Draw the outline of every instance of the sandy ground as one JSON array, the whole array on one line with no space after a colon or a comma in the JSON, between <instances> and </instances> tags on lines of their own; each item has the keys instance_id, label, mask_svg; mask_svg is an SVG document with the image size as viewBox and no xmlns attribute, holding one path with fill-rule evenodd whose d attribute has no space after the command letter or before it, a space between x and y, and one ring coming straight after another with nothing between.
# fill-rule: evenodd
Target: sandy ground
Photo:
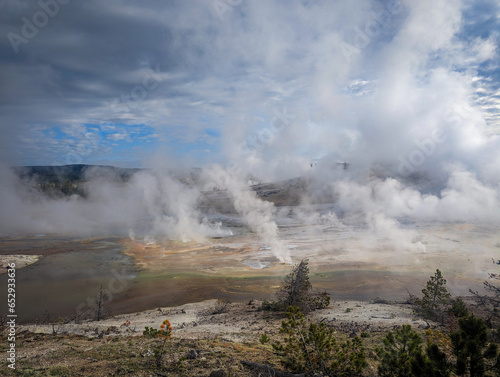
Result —
<instances>
[{"instance_id":1,"label":"sandy ground","mask_svg":"<svg viewBox=\"0 0 500 377\"><path fill-rule=\"evenodd\" d=\"M262 333L275 333L280 326L283 317L273 313L263 312L258 310L260 302L254 300L248 303L235 303L227 304L226 308L227 312L212 314L214 310L221 303L216 300L208 300L175 307L166 307L135 313L119 315L100 321L85 321L79 324L71 323L67 324L23 325L19 327L19 331L26 330L33 333L45 333L76 334L91 337L113 337L119 335L142 335L142 331L147 327L159 328L163 320L169 319L172 325L174 338L191 339L202 339L221 338L236 342L256 342ZM329 308L316 311L308 315L307 319L316 322L323 322L345 333L351 333L387 331L403 324L410 324L414 327L423 328L429 326L426 322L414 316L412 307L404 304L380 304L358 301L339 301L331 304Z\"/></svg>"}]
</instances>

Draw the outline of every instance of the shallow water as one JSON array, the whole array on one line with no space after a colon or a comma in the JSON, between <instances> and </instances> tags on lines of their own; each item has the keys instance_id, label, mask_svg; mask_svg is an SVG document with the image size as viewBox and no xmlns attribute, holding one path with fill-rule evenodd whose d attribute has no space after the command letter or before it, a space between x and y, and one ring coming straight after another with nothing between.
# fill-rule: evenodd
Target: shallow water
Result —
<instances>
[{"instance_id":1,"label":"shallow water","mask_svg":"<svg viewBox=\"0 0 500 377\"><path fill-rule=\"evenodd\" d=\"M208 239L200 243L188 242L132 240L115 237L86 238L55 236L44 236L0 239L0 254L34 254L43 255L40 261L17 271L17 311L20 321L35 321L48 313L54 321L60 316L73 317L77 308L85 307L102 285L110 294L109 306L113 314L139 311L162 306L171 306L213 298L219 298L237 301L256 299L270 299L285 275L291 271L292 265L279 263L270 248L252 233L240 231L232 237ZM380 297L386 299L402 299L407 297L406 289L418 295L430 276L439 268L448 282L448 288L453 295L467 295L469 288L480 289L489 272L498 272L491 259L500 257L500 233L495 226L471 224L407 224L404 230L412 233L412 240L403 242L397 236L390 239L371 234L365 227L345 227L341 229L329 224L304 225L296 224L280 227L280 236L290 253L293 261L309 258L312 284L315 288L326 290L334 300L360 299L365 300ZM6 277L3 273L0 280L5 287Z\"/></svg>"},{"instance_id":2,"label":"shallow water","mask_svg":"<svg viewBox=\"0 0 500 377\"><path fill-rule=\"evenodd\" d=\"M81 303L85 303L97 293L101 285L106 287L113 282L112 290L117 292L113 295L118 296L125 291L129 283L123 284L123 289L118 293L118 284L112 280L116 279L117 274L123 278L123 282L131 282L138 273L130 258L122 253L122 247L117 238L95 239L79 239L49 236L22 240L4 239L0 243L0 253L5 255L17 253L28 254L39 254L43 256L38 262L16 271L16 309L19 321L34 321L48 315L53 319L63 316L72 317ZM2 284L6 283L6 274L0 276Z\"/></svg>"}]
</instances>

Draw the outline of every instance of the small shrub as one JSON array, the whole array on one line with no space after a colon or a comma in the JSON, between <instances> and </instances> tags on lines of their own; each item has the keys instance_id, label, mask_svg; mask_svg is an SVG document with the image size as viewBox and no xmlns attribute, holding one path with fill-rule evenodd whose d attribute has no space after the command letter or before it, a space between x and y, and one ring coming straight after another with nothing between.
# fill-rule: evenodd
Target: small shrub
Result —
<instances>
[{"instance_id":1,"label":"small shrub","mask_svg":"<svg viewBox=\"0 0 500 377\"><path fill-rule=\"evenodd\" d=\"M324 292L320 292L316 293L316 295L312 297L312 307L314 310L318 310L327 308L330 304L330 297L326 291L322 291Z\"/></svg>"},{"instance_id":2,"label":"small shrub","mask_svg":"<svg viewBox=\"0 0 500 377\"><path fill-rule=\"evenodd\" d=\"M276 312L281 310L281 306L277 302L273 301L264 300L259 308L259 310L265 311L269 311Z\"/></svg>"},{"instance_id":3,"label":"small shrub","mask_svg":"<svg viewBox=\"0 0 500 377\"><path fill-rule=\"evenodd\" d=\"M65 366L55 366L50 368L48 373L49 373L50 376L69 376L69 369Z\"/></svg>"},{"instance_id":4,"label":"small shrub","mask_svg":"<svg viewBox=\"0 0 500 377\"><path fill-rule=\"evenodd\" d=\"M346 308L345 313L349 313L353 310L351 308Z\"/></svg>"},{"instance_id":5,"label":"small shrub","mask_svg":"<svg viewBox=\"0 0 500 377\"><path fill-rule=\"evenodd\" d=\"M265 334L262 334L259 340L259 341L261 344L265 344L270 342L270 339L268 335L264 333Z\"/></svg>"},{"instance_id":6,"label":"small shrub","mask_svg":"<svg viewBox=\"0 0 500 377\"><path fill-rule=\"evenodd\" d=\"M360 336L362 337L360 338L368 338L370 337L369 333L365 332L361 332Z\"/></svg>"},{"instance_id":7,"label":"small shrub","mask_svg":"<svg viewBox=\"0 0 500 377\"><path fill-rule=\"evenodd\" d=\"M449 337L441 332L440 330L436 329L432 329L428 328L430 329L425 330L426 342L427 346L430 346L431 344L435 344L448 352L451 352L452 343Z\"/></svg>"},{"instance_id":8,"label":"small shrub","mask_svg":"<svg viewBox=\"0 0 500 377\"><path fill-rule=\"evenodd\" d=\"M121 327L125 327L126 330L134 333L136 332L136 326L132 327L131 324L130 320L126 320L121 326Z\"/></svg>"},{"instance_id":9,"label":"small shrub","mask_svg":"<svg viewBox=\"0 0 500 377\"><path fill-rule=\"evenodd\" d=\"M64 329L64 325L68 323L70 321L65 318L61 317L59 317L56 323L51 323L52 329L52 334L54 334L54 335L58 333Z\"/></svg>"},{"instance_id":10,"label":"small shrub","mask_svg":"<svg viewBox=\"0 0 500 377\"><path fill-rule=\"evenodd\" d=\"M214 315L225 313L229 312L229 311L231 304L229 301L225 300L218 299L215 303L213 307L209 310L209 314Z\"/></svg>"},{"instance_id":11,"label":"small shrub","mask_svg":"<svg viewBox=\"0 0 500 377\"><path fill-rule=\"evenodd\" d=\"M283 321L280 330L285 336L282 343L278 341L272 345L276 352L281 358L282 365L292 372L301 373L308 375L320 375L350 376L360 376L367 363L361 339L356 337L339 345L334 337L334 330L328 327L323 323L318 324L312 323L306 324L300 308L291 306L286 311L287 320Z\"/></svg>"},{"instance_id":12,"label":"small shrub","mask_svg":"<svg viewBox=\"0 0 500 377\"><path fill-rule=\"evenodd\" d=\"M385 299L383 299L377 296L376 298L372 300L372 303L375 304L386 304L386 306L390 302Z\"/></svg>"},{"instance_id":13,"label":"small shrub","mask_svg":"<svg viewBox=\"0 0 500 377\"><path fill-rule=\"evenodd\" d=\"M153 338L157 336L159 332L160 331L154 328L146 326L144 332L143 330L143 334L144 336Z\"/></svg>"},{"instance_id":14,"label":"small shrub","mask_svg":"<svg viewBox=\"0 0 500 377\"><path fill-rule=\"evenodd\" d=\"M166 351L165 348L167 340L171 338L172 327L169 320L166 318L160 326L160 330L155 329L147 326L143 332L143 336L155 338L160 338L160 341L155 348L154 353L156 366L161 369L162 362L162 358Z\"/></svg>"},{"instance_id":15,"label":"small shrub","mask_svg":"<svg viewBox=\"0 0 500 377\"><path fill-rule=\"evenodd\" d=\"M464 317L468 315L468 310L466 305L464 301L459 297L453 300L452 299L452 304L449 309L449 313L451 313L456 317Z\"/></svg>"}]
</instances>

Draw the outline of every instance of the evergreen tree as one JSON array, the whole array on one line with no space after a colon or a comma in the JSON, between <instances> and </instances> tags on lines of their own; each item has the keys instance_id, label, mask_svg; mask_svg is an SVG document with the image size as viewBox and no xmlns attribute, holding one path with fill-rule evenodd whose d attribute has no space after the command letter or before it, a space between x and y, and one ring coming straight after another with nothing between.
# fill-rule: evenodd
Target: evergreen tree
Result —
<instances>
[{"instance_id":1,"label":"evergreen tree","mask_svg":"<svg viewBox=\"0 0 500 377\"><path fill-rule=\"evenodd\" d=\"M422 348L422 338L416 333L412 329L410 325L404 325L394 333L389 331L383 341L383 347L377 347L376 352L377 356L380 361L378 368L378 374L382 377L403 377L414 376L412 369L412 364L416 364L417 361L424 362L424 358Z\"/></svg>"},{"instance_id":2,"label":"evergreen tree","mask_svg":"<svg viewBox=\"0 0 500 377\"><path fill-rule=\"evenodd\" d=\"M450 366L446 356L445 352L441 351L437 344L430 344L426 349L427 360L424 361L423 366L424 364L423 372L419 376L426 377L448 377L450 374ZM419 365L423 365L420 362Z\"/></svg>"},{"instance_id":3,"label":"evergreen tree","mask_svg":"<svg viewBox=\"0 0 500 377\"><path fill-rule=\"evenodd\" d=\"M272 345L277 354L281 357L282 365L288 370L292 372L305 373L306 376L327 376L350 377L361 376L364 368L368 365L361 339L357 337L339 344L335 338L335 330L327 327L325 323L318 324L314 323L307 324L302 313L299 308L290 306L286 311L287 320L283 321L280 331L284 336L283 343L278 341Z\"/></svg>"},{"instance_id":4,"label":"evergreen tree","mask_svg":"<svg viewBox=\"0 0 500 377\"><path fill-rule=\"evenodd\" d=\"M299 307L302 311L307 310L306 306L312 286L309 280L309 273L308 260L306 259L300 262L293 270L290 274L285 277L282 290L283 298L283 303L285 307L294 306Z\"/></svg>"},{"instance_id":5,"label":"evergreen tree","mask_svg":"<svg viewBox=\"0 0 500 377\"><path fill-rule=\"evenodd\" d=\"M488 343L488 329L484 320L473 315L469 315L459 320L459 331L451 334L453 351L457 359L456 371L459 376L465 375L468 371L470 377L483 377L488 370L495 370L498 376L500 371L500 359L498 353L498 344Z\"/></svg>"},{"instance_id":6,"label":"evergreen tree","mask_svg":"<svg viewBox=\"0 0 500 377\"><path fill-rule=\"evenodd\" d=\"M453 300L452 299L451 305L448 311L456 317L464 317L468 315L468 310L466 305L464 301L459 297Z\"/></svg>"},{"instance_id":7,"label":"evergreen tree","mask_svg":"<svg viewBox=\"0 0 500 377\"><path fill-rule=\"evenodd\" d=\"M422 338L417 333L413 331L410 325L404 325L394 333L389 332L383 341L383 347L376 348L376 353L380 363L378 367L378 375L382 377L448 377L450 374L450 366L446 358L446 354L439 349L438 345L434 344L429 344L424 354L422 347Z\"/></svg>"},{"instance_id":8,"label":"evergreen tree","mask_svg":"<svg viewBox=\"0 0 500 377\"><path fill-rule=\"evenodd\" d=\"M435 275L430 277L430 279L427 283L426 288L422 289L423 298L416 301L419 308L419 313L425 318L434 320L443 316L444 310L446 306L450 301L451 296L446 287L446 279L444 279L439 269L437 269Z\"/></svg>"},{"instance_id":9,"label":"evergreen tree","mask_svg":"<svg viewBox=\"0 0 500 377\"><path fill-rule=\"evenodd\" d=\"M308 264L309 262L306 258L293 268L292 272L285 277L283 283L282 287L277 294L278 301L269 303L264 301L263 308L265 309L280 310L285 310L290 306L298 307L302 312L306 313L310 311L327 307L330 302L330 298L326 292L313 292L312 285L309 280L309 269Z\"/></svg>"}]
</instances>

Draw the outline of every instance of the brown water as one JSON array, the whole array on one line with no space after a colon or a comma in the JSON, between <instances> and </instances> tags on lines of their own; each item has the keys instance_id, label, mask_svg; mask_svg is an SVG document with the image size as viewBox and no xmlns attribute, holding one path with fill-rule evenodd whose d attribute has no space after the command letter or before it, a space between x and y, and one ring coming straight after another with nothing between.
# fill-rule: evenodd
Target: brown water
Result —
<instances>
[{"instance_id":1,"label":"brown water","mask_svg":"<svg viewBox=\"0 0 500 377\"><path fill-rule=\"evenodd\" d=\"M94 297L101 285L105 287L112 283L112 290L116 293L112 299L117 298L126 291L130 282L136 277L137 271L130 258L122 253L122 248L118 238L107 238L85 239L42 236L44 237L29 237L21 239L0 239L0 254L4 255L13 254L37 254L43 257L37 262L16 271L16 310L19 322L39 320L49 315L51 319L56 319L62 316L69 317L74 315L79 305ZM123 289L119 292L119 285L113 279L117 280L116 273L123 277ZM6 283L7 276L3 273L0 277L3 287Z\"/></svg>"}]
</instances>

